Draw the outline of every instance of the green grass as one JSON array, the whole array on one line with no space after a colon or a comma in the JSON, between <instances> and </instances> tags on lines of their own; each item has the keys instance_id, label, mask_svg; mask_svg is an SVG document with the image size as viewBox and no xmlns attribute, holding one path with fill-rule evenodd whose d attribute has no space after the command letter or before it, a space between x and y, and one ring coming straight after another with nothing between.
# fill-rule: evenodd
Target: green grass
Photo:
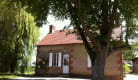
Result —
<instances>
[{"instance_id":1,"label":"green grass","mask_svg":"<svg viewBox=\"0 0 138 80\"><path fill-rule=\"evenodd\" d=\"M35 73L35 68L30 67L27 71L26 70L24 74L22 74L18 69L16 73L17 74L9 73L0 73L0 80L10 80L11 79L20 77L25 76L33 76Z\"/></svg>"},{"instance_id":2,"label":"green grass","mask_svg":"<svg viewBox=\"0 0 138 80\"><path fill-rule=\"evenodd\" d=\"M21 77L22 76L12 75L9 74L7 75L2 74L1 76L0 74L0 80L9 80L9 79Z\"/></svg>"},{"instance_id":3,"label":"green grass","mask_svg":"<svg viewBox=\"0 0 138 80\"><path fill-rule=\"evenodd\" d=\"M35 72L25 72L25 75L31 75L35 74Z\"/></svg>"}]
</instances>

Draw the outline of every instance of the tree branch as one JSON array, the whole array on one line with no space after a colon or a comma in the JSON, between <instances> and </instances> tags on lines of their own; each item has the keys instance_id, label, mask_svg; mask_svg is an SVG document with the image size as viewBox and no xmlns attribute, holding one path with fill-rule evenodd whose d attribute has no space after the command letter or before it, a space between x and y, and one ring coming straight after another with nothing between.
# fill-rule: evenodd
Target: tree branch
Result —
<instances>
[{"instance_id":1,"label":"tree branch","mask_svg":"<svg viewBox=\"0 0 138 80\"><path fill-rule=\"evenodd\" d=\"M71 0L67 0L69 11L71 15L71 18L75 21L76 27L78 32L81 37L81 39L82 39L88 53L91 59L94 59L94 54L89 43L87 38L86 38L85 34L86 30L84 33L83 28L81 28L81 24L78 16L80 15L76 15L75 12L79 10L76 10L71 4ZM85 26L83 25L82 25L83 27ZM76 8L76 5L75 6Z\"/></svg>"},{"instance_id":2,"label":"tree branch","mask_svg":"<svg viewBox=\"0 0 138 80\"><path fill-rule=\"evenodd\" d=\"M88 36L88 37L93 44L95 45L97 42L97 40L95 40L94 36L90 33L94 31L90 31L88 28L88 27L89 26L84 23L84 19L82 15L80 14L82 13L81 9L82 11L81 6L81 2L82 1L78 0L77 1L78 14L79 16L78 17L80 21L80 25L82 25L82 27L85 32L86 36Z\"/></svg>"}]
</instances>

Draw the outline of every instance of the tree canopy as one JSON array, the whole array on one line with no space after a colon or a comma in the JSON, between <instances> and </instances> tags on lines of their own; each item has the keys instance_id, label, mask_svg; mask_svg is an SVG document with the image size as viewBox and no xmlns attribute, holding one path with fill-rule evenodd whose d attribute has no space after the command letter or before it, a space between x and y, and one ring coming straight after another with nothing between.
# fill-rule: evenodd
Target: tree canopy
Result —
<instances>
[{"instance_id":1,"label":"tree canopy","mask_svg":"<svg viewBox=\"0 0 138 80\"><path fill-rule=\"evenodd\" d=\"M34 45L38 39L39 33L39 29L34 21L35 18L30 14L31 13L26 12L26 7L21 7L21 5L15 2L11 4L8 0L4 0L0 1L0 72L15 72L15 69L17 69L17 67L21 67L22 65L24 66L22 71L24 71L28 64L28 62L32 53L32 49L34 48Z\"/></svg>"}]
</instances>

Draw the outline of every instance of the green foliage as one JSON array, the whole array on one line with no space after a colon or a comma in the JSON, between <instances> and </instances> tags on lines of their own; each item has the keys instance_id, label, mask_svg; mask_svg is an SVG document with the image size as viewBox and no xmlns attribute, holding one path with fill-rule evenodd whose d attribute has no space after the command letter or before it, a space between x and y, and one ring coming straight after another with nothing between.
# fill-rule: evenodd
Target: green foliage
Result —
<instances>
[{"instance_id":1,"label":"green foliage","mask_svg":"<svg viewBox=\"0 0 138 80\"><path fill-rule=\"evenodd\" d=\"M49 5L50 0L11 0L13 1L9 0L9 2L12 2L10 3L15 2L21 3L20 2L22 3L22 6L27 6L27 11L33 15L34 17L35 15L35 21L37 24L37 26L41 26L43 24L47 22L45 21L49 12L49 7L50 3Z\"/></svg>"},{"instance_id":2,"label":"green foliage","mask_svg":"<svg viewBox=\"0 0 138 80\"><path fill-rule=\"evenodd\" d=\"M27 9L29 12L33 14L36 18L35 20L36 20L38 24L43 24L47 18L48 13L49 14L53 14L57 19L65 20L63 19L70 19L71 21L71 25L74 25L75 30L76 29L78 25L79 26L81 25L80 20L81 17L84 21L87 28L92 32L89 33L99 40L104 40L108 39L103 34L109 33L106 28L105 26L119 27L117 26L122 25L120 26L126 29L121 33L126 34L126 40L134 37L135 34L136 36L136 32L138 29L136 23L138 18L137 13L138 15L138 5L137 7L138 1L136 0L132 0L134 1L128 0L89 0L67 0L28 0L11 0L13 1L22 3L22 6L28 6ZM98 30L102 30L100 35L96 31ZM79 5L77 1L78 1L82 4L80 4L80 9L78 8L78 4ZM122 26L123 21L127 22L125 23L127 24ZM76 21L77 20L78 20L78 24L76 26ZM76 17L76 20L73 18L73 16ZM127 40L126 43L128 44ZM107 25L108 24L110 25ZM106 39L103 39L104 38Z\"/></svg>"},{"instance_id":3,"label":"green foliage","mask_svg":"<svg viewBox=\"0 0 138 80\"><path fill-rule=\"evenodd\" d=\"M123 27L121 28L125 29L121 32L126 35L125 36L125 38L124 36L126 44L130 45L129 44L129 39L135 39L137 37L138 25L137 20L138 22L138 4L137 6L138 2L138 1L134 0L133 1L129 0L125 1L127 0L121 0L119 1L125 4L121 5L120 9L122 10L122 15L123 13L122 17L122 21L123 21L127 24L121 26Z\"/></svg>"},{"instance_id":4,"label":"green foliage","mask_svg":"<svg viewBox=\"0 0 138 80\"><path fill-rule=\"evenodd\" d=\"M124 52L123 50L124 60L131 60L136 57L135 51L133 50L125 50Z\"/></svg>"},{"instance_id":5,"label":"green foliage","mask_svg":"<svg viewBox=\"0 0 138 80\"><path fill-rule=\"evenodd\" d=\"M28 65L28 61L30 60L32 52L32 50L34 47L34 45L37 41L39 34L39 29L34 21L35 19L30 13L26 12L26 8L28 7L21 7L21 4L16 2L11 3L6 0L2 0L4 1L0 1L0 68L0 72L14 72L18 65L24 67L24 69L25 71Z\"/></svg>"},{"instance_id":6,"label":"green foliage","mask_svg":"<svg viewBox=\"0 0 138 80\"><path fill-rule=\"evenodd\" d=\"M138 51L138 45L137 47L138 43L138 37L135 37L137 38L132 41L134 42L131 42L131 46L133 50Z\"/></svg>"},{"instance_id":7,"label":"green foliage","mask_svg":"<svg viewBox=\"0 0 138 80\"><path fill-rule=\"evenodd\" d=\"M125 50L123 51L124 59L126 60L130 60L134 59L137 55L138 49L138 45L137 47L138 44L136 39L135 42L131 43L131 49L129 50Z\"/></svg>"},{"instance_id":8,"label":"green foliage","mask_svg":"<svg viewBox=\"0 0 138 80\"><path fill-rule=\"evenodd\" d=\"M110 48L111 50L116 49L123 48L127 46L122 40L112 40L110 43Z\"/></svg>"},{"instance_id":9,"label":"green foliage","mask_svg":"<svg viewBox=\"0 0 138 80\"><path fill-rule=\"evenodd\" d=\"M123 64L123 69L125 73L129 73L130 71L130 69L128 65L127 64Z\"/></svg>"}]
</instances>

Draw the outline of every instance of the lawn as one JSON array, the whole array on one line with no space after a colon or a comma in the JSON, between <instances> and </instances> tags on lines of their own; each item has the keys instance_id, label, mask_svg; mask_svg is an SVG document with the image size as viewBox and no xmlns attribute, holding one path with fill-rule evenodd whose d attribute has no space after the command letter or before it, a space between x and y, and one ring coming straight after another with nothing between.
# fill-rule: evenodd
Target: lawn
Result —
<instances>
[{"instance_id":1,"label":"lawn","mask_svg":"<svg viewBox=\"0 0 138 80\"><path fill-rule=\"evenodd\" d=\"M0 80L8 80L12 78L17 78L22 76L12 75L9 74L5 75L7 74L4 74L0 75Z\"/></svg>"}]
</instances>

